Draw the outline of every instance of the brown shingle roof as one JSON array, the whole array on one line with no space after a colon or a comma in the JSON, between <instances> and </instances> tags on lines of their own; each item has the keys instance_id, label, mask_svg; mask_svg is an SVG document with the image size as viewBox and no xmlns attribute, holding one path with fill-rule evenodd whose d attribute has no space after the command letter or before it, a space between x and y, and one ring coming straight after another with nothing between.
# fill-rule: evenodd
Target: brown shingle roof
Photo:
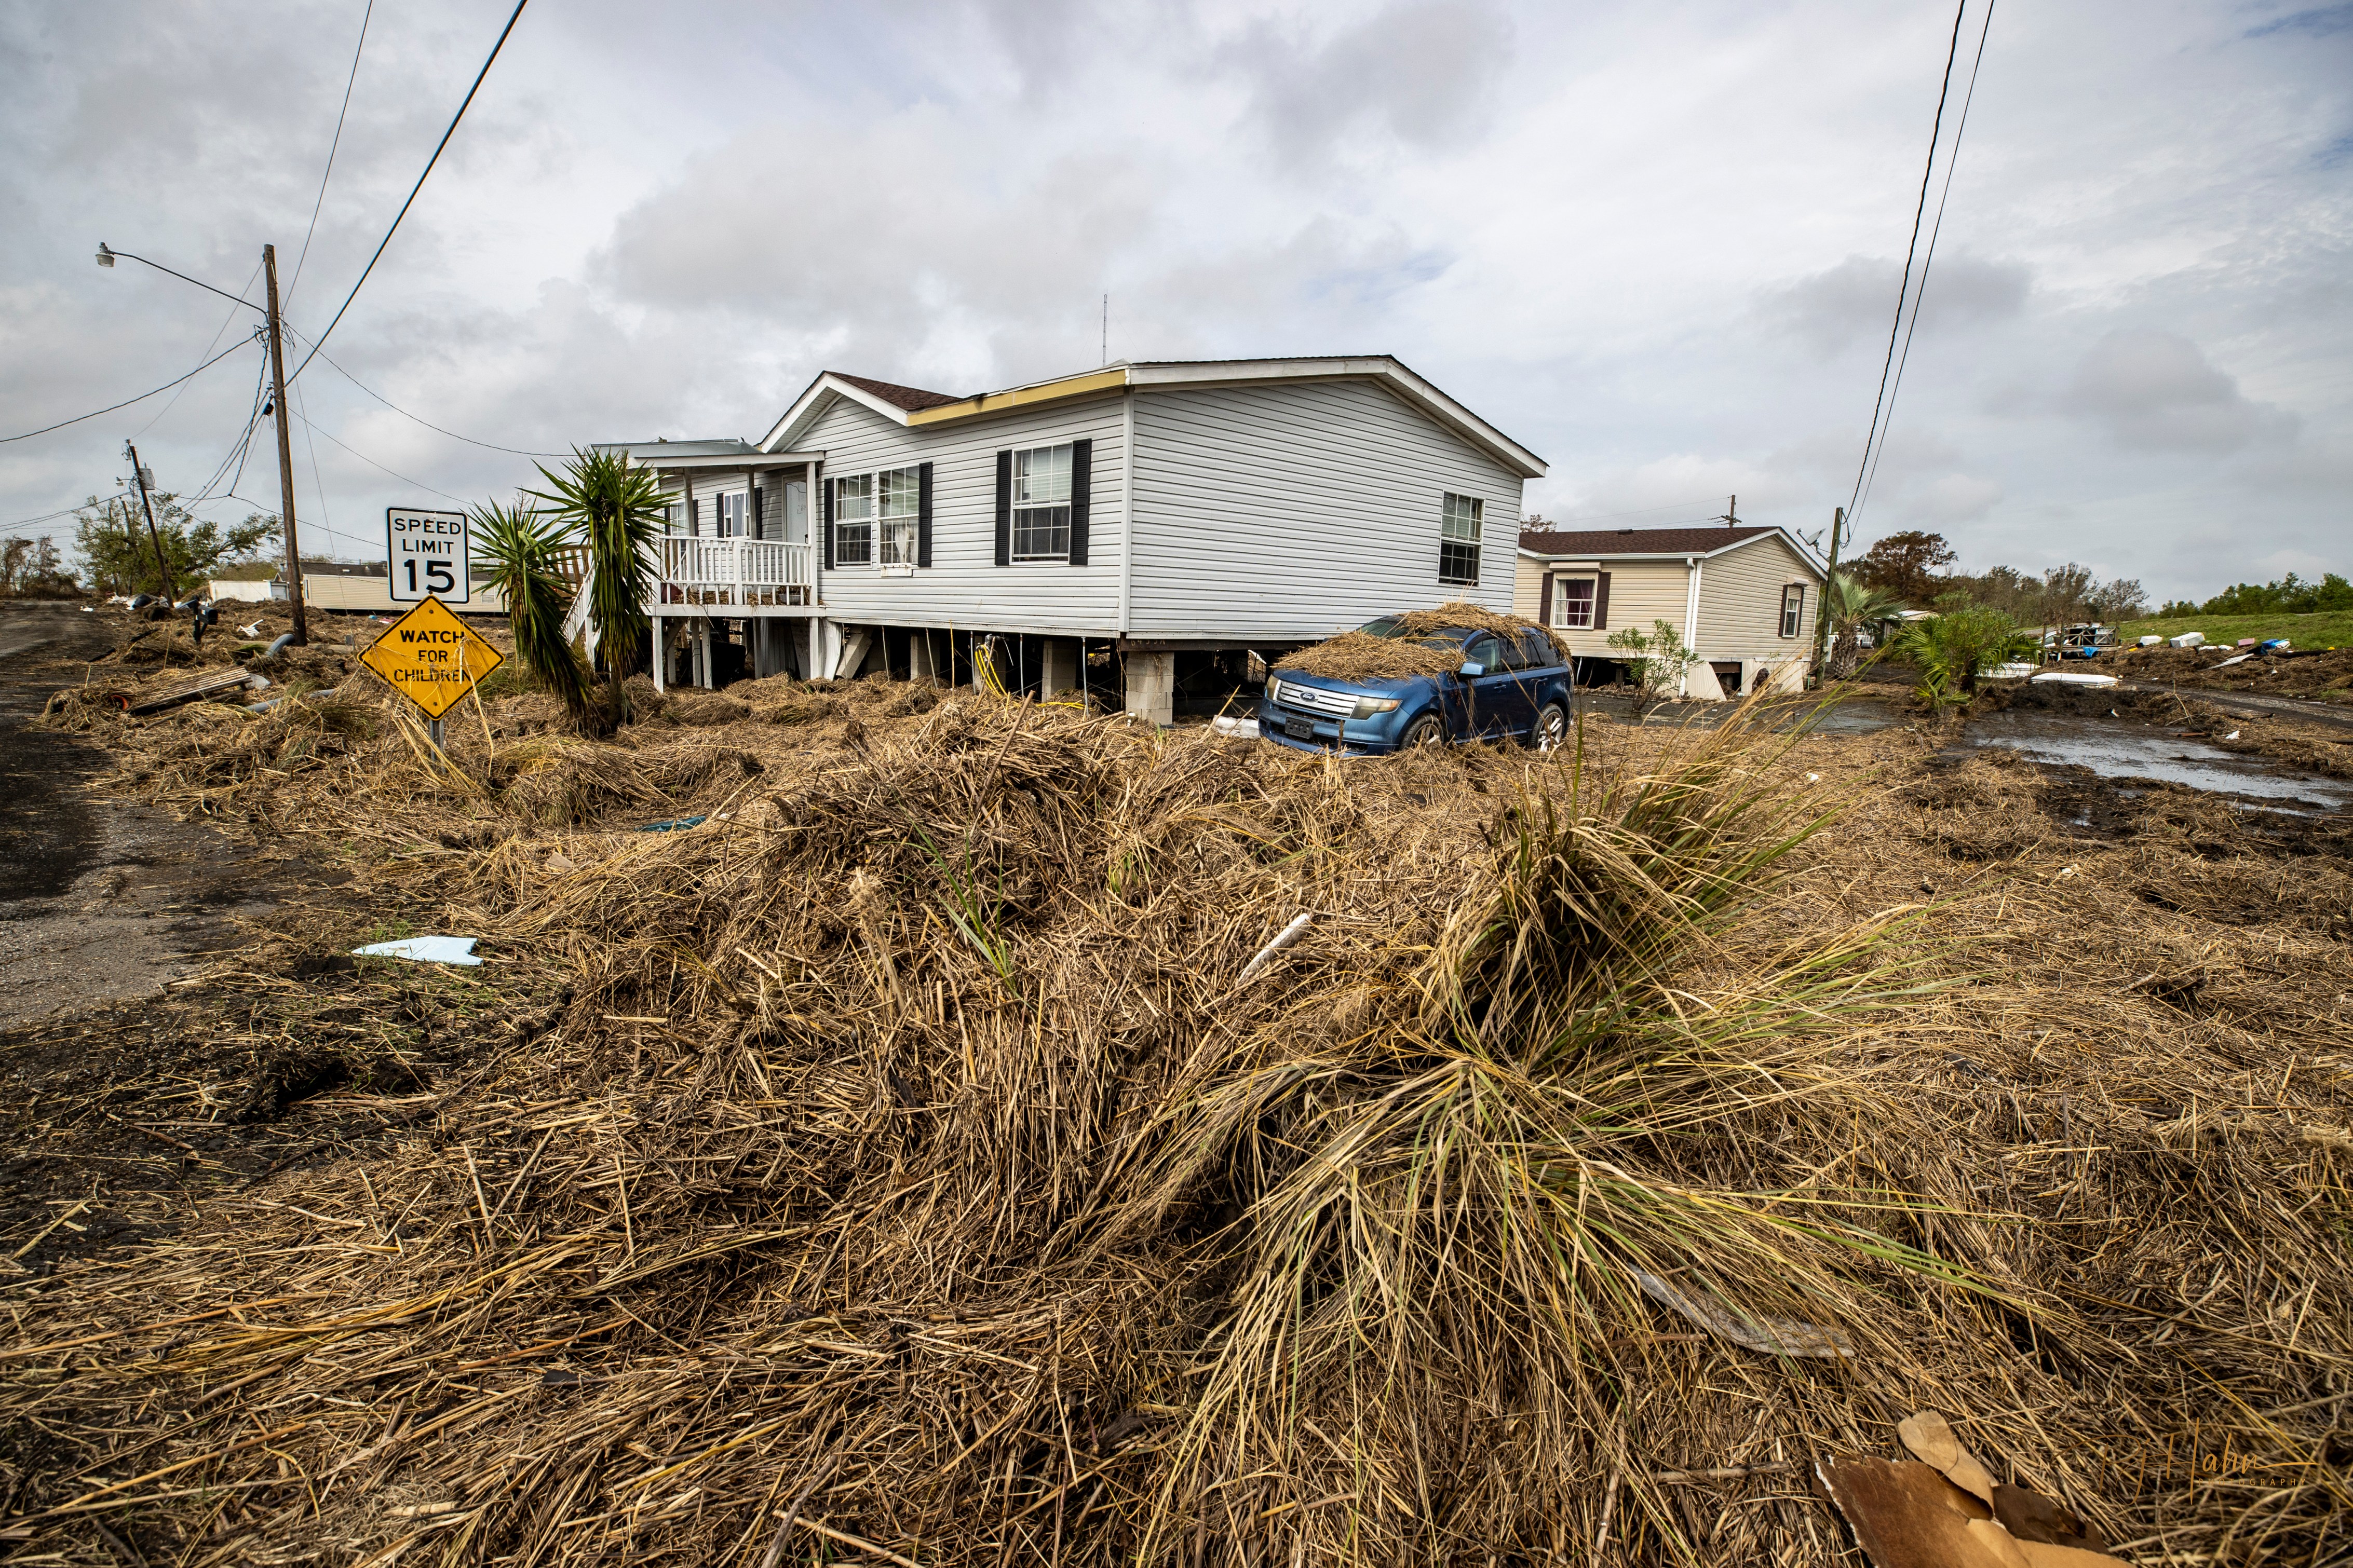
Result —
<instances>
[{"instance_id":1,"label":"brown shingle roof","mask_svg":"<svg viewBox=\"0 0 2353 1568\"><path fill-rule=\"evenodd\" d=\"M963 401L962 397L833 372L833 376L905 411L913 412Z\"/></svg>"},{"instance_id":2,"label":"brown shingle roof","mask_svg":"<svg viewBox=\"0 0 2353 1568\"><path fill-rule=\"evenodd\" d=\"M1746 525L1558 531L1533 529L1521 531L1520 547L1536 554L1583 557L1633 554L1696 554L1718 550L1729 544L1778 531L1770 527Z\"/></svg>"}]
</instances>

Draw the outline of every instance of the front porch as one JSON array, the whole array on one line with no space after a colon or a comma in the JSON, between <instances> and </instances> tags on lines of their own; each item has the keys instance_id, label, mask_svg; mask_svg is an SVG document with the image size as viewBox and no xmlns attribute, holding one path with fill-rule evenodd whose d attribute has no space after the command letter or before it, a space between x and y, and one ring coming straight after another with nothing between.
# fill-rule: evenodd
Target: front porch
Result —
<instances>
[{"instance_id":1,"label":"front porch","mask_svg":"<svg viewBox=\"0 0 2353 1568\"><path fill-rule=\"evenodd\" d=\"M678 606L724 607L738 611L807 608L816 604L814 547L807 542L670 534L660 540L660 564L649 612L659 615Z\"/></svg>"}]
</instances>

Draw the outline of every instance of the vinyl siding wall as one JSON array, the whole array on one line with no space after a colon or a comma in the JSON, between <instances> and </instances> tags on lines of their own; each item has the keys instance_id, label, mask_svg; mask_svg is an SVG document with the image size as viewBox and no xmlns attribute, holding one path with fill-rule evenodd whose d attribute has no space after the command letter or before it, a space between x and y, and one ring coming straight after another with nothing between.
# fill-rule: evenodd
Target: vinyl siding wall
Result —
<instances>
[{"instance_id":1,"label":"vinyl siding wall","mask_svg":"<svg viewBox=\"0 0 2353 1568\"><path fill-rule=\"evenodd\" d=\"M1136 395L1135 565L1131 592L1131 634L1139 637L1320 638L1383 613L1468 599L1501 612L1512 606L1522 492L1520 477L1372 383L1336 381L1229 388L1144 390ZM1439 582L1442 498L1448 490L1483 500L1480 582L1475 587Z\"/></svg>"},{"instance_id":2,"label":"vinyl siding wall","mask_svg":"<svg viewBox=\"0 0 2353 1568\"><path fill-rule=\"evenodd\" d=\"M1820 585L1817 575L1779 537L1767 535L1704 563L1696 650L1711 660L1762 660L1772 663L1810 657ZM1798 636L1789 639L1778 636L1783 588L1795 582L1806 586L1804 612Z\"/></svg>"},{"instance_id":3,"label":"vinyl siding wall","mask_svg":"<svg viewBox=\"0 0 2353 1568\"><path fill-rule=\"evenodd\" d=\"M1611 633L1630 626L1649 634L1655 620L1663 619L1682 632L1687 603L1688 572L1680 562L1601 562L1600 569L1611 574L1607 626L1595 628L1556 628L1576 656L1618 658L1607 645ZM1593 568L1567 568L1554 564L1543 568L1556 577L1583 578L1596 575Z\"/></svg>"},{"instance_id":4,"label":"vinyl siding wall","mask_svg":"<svg viewBox=\"0 0 2353 1568\"><path fill-rule=\"evenodd\" d=\"M1095 636L1116 635L1121 501L1124 459L1121 397L1116 395L991 418L960 421L932 428L902 426L849 399L839 399L794 440L797 449L824 451L823 479L845 478L927 461L934 463L933 566L893 577L872 566L843 566L821 573L821 614L849 622ZM1079 438L1092 439L1089 564L1023 563L995 566L996 454L1000 450L1059 444ZM812 500L812 535L822 528L822 496ZM781 485L772 513L782 523Z\"/></svg>"}]
</instances>

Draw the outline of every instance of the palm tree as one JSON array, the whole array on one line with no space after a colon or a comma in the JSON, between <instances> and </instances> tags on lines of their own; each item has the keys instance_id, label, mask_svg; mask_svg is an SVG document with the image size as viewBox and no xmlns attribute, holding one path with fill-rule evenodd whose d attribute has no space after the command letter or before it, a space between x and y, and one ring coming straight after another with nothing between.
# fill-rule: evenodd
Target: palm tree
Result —
<instances>
[{"instance_id":1,"label":"palm tree","mask_svg":"<svg viewBox=\"0 0 2353 1568\"><path fill-rule=\"evenodd\" d=\"M1909 623L1889 647L1890 657L1913 665L1923 677L1918 695L1932 710L1968 701L1976 696L1979 676L1996 665L2028 655L2039 646L2036 639L2006 613L1987 607L1962 605L1950 607L1933 616Z\"/></svg>"},{"instance_id":2,"label":"palm tree","mask_svg":"<svg viewBox=\"0 0 2353 1568\"><path fill-rule=\"evenodd\" d=\"M471 510L476 548L490 568L489 578L506 605L518 658L562 702L575 724L586 730L596 728L591 696L591 676L562 631L574 593L558 568L565 542L564 527L519 496L512 506L491 503Z\"/></svg>"},{"instance_id":3,"label":"palm tree","mask_svg":"<svg viewBox=\"0 0 2353 1568\"><path fill-rule=\"evenodd\" d=\"M666 500L654 472L632 466L622 453L577 449L561 477L539 466L552 490L530 492L533 499L549 502L553 515L570 532L584 534L590 552L589 613L597 633L596 660L607 681L609 716L617 723L624 715L623 680L645 650L650 629L646 605L653 583L647 554L662 530Z\"/></svg>"},{"instance_id":4,"label":"palm tree","mask_svg":"<svg viewBox=\"0 0 2353 1568\"><path fill-rule=\"evenodd\" d=\"M1841 572L1831 576L1825 591L1823 612L1830 640L1825 674L1830 679L1844 679L1852 676L1860 661L1860 632L1864 626L1882 624L1894 619L1904 605L1900 596L1885 589L1864 583Z\"/></svg>"}]
</instances>

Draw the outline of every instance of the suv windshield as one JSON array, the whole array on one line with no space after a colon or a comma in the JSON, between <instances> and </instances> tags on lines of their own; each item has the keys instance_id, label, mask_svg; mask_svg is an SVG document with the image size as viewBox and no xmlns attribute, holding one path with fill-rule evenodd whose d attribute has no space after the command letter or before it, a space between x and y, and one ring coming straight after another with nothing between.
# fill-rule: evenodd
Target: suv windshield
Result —
<instances>
[{"instance_id":1,"label":"suv windshield","mask_svg":"<svg viewBox=\"0 0 2353 1568\"><path fill-rule=\"evenodd\" d=\"M1405 636L1400 617L1391 616L1379 617L1366 624L1358 629L1367 635L1382 638L1396 638ZM1422 646L1442 648L1451 648L1460 645L1461 633L1450 635L1422 635L1412 639Z\"/></svg>"}]
</instances>

